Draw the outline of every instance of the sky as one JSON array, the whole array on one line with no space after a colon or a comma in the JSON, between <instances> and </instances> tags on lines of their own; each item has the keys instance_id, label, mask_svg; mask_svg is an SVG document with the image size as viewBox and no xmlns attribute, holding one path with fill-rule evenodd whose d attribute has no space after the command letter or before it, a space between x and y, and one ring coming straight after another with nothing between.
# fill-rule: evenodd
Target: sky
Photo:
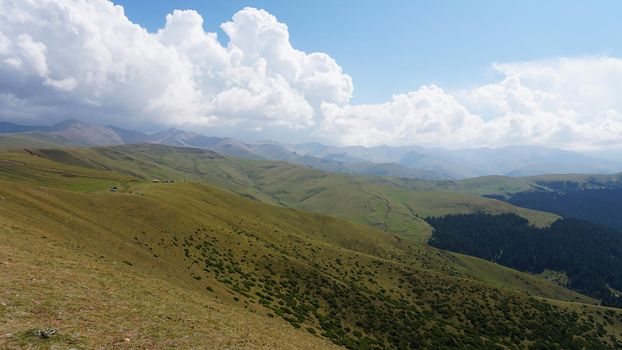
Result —
<instances>
[{"instance_id":1,"label":"sky","mask_svg":"<svg viewBox=\"0 0 622 350\"><path fill-rule=\"evenodd\" d=\"M449 148L535 144L578 150L608 150L622 148L622 52L622 27L616 15L622 12L622 1L260 1L158 0L152 1L0 0L0 119L25 123L50 123L71 118L150 131L168 127L177 127L217 136L233 136L248 140L269 138L289 142L317 141L342 145L416 144Z\"/></svg>"},{"instance_id":2,"label":"sky","mask_svg":"<svg viewBox=\"0 0 622 350\"><path fill-rule=\"evenodd\" d=\"M353 78L355 85L353 103L380 103L390 98L393 94L411 91L425 84L436 84L447 89L458 89L489 81L494 77L491 63L592 55L609 55L622 56L622 39L622 27L619 16L622 12L622 3L618 1L528 0L515 1L477 0L471 1L439 0L417 1L326 0L308 1L270 1L156 0L146 1L125 0L114 2L123 5L129 18L153 32L165 25L165 15L176 9L194 9L203 15L205 30L218 33L221 40L226 44L226 36L218 26L229 20L234 13L247 6L264 9L288 25L292 46L307 52L327 52Z\"/></svg>"}]
</instances>

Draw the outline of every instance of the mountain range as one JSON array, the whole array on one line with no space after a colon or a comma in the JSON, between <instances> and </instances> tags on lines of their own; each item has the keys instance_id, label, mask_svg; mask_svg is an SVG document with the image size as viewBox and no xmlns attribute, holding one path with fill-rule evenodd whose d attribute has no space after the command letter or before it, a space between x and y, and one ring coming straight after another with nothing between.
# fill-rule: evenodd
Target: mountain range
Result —
<instances>
[{"instance_id":1,"label":"mountain range","mask_svg":"<svg viewBox=\"0 0 622 350\"><path fill-rule=\"evenodd\" d=\"M489 175L526 176L556 173L597 173L608 174L622 171L622 164L592 156L570 151L540 146L510 146L498 148L477 148L452 150L437 148L427 148L415 145L395 147L384 145L374 147L352 146L341 147L314 143L289 144L266 140L251 143L228 137L214 137L172 128L156 133L146 133L113 126L104 126L71 119L50 126L36 125L23 125L0 121L0 147L21 145L20 139L29 139L23 144L32 144L36 140L43 146L103 146L146 143L154 143L172 146L191 147L211 150L223 155L243 158L286 161L326 171L353 174L441 180L462 179Z\"/></svg>"}]
</instances>

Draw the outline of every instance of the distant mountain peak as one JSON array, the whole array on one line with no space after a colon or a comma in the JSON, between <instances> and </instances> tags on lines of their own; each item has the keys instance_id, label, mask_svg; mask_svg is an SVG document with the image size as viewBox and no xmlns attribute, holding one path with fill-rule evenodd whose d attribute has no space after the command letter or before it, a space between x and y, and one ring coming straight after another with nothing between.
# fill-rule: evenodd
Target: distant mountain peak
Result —
<instances>
[{"instance_id":1,"label":"distant mountain peak","mask_svg":"<svg viewBox=\"0 0 622 350\"><path fill-rule=\"evenodd\" d=\"M53 129L60 129L68 127L74 125L79 124L86 125L87 123L74 119L68 119L57 123L53 125L52 126Z\"/></svg>"},{"instance_id":2,"label":"distant mountain peak","mask_svg":"<svg viewBox=\"0 0 622 350\"><path fill-rule=\"evenodd\" d=\"M278 145L282 144L280 142L269 139L264 139L254 142L256 144L271 144Z\"/></svg>"},{"instance_id":3,"label":"distant mountain peak","mask_svg":"<svg viewBox=\"0 0 622 350\"><path fill-rule=\"evenodd\" d=\"M29 137L40 137L53 136L53 140L63 145L97 146L148 143L207 149L228 156L256 159L281 160L304 165L327 171L351 173L366 175L379 175L440 180L469 178L490 175L525 176L552 173L614 173L622 170L622 164L575 152L550 147L534 145L513 145L495 148L488 147L455 149L430 148L414 145L396 147L387 145L371 147L357 146L333 146L315 142L292 144L266 139L252 143L247 143L231 137L211 137L173 127L153 134L149 134L113 126L104 126L75 119L68 119L50 126L31 126L0 122L0 133L41 133Z\"/></svg>"}]
</instances>

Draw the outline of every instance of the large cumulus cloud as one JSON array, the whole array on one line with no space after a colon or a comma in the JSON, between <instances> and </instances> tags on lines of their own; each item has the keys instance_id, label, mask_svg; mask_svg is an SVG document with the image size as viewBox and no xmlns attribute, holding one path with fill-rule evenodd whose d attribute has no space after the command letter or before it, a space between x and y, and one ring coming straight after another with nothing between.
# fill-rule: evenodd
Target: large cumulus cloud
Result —
<instances>
[{"instance_id":1,"label":"large cumulus cloud","mask_svg":"<svg viewBox=\"0 0 622 350\"><path fill-rule=\"evenodd\" d=\"M165 27L153 34L128 20L121 7L104 0L2 0L0 4L0 106L4 118L39 121L43 118L53 119L70 116L110 122L126 123L130 120L137 124L146 122L176 125L234 125L244 120L296 128L312 126L321 103L326 102L342 105L348 101L352 93L352 82L332 58L322 53L307 54L291 47L287 26L265 11L246 8L234 15L232 21L221 26L229 38L227 46L220 45L215 33L204 32L202 17L194 11L175 11L167 16Z\"/></svg>"},{"instance_id":2,"label":"large cumulus cloud","mask_svg":"<svg viewBox=\"0 0 622 350\"><path fill-rule=\"evenodd\" d=\"M105 0L0 0L0 118L20 122L53 122L70 117L131 127L150 125L184 127L207 132L218 130L237 137L241 129L270 131L272 136L286 135L340 144L418 144L449 147L496 146L511 144L543 144L578 149L593 149L622 146L622 60L614 57L565 58L549 60L494 64L499 77L491 83L460 91L448 91L434 85L423 86L414 91L394 96L386 103L353 105L349 102L353 93L352 80L331 57L323 53L306 53L291 46L287 26L266 11L250 8L243 9L221 26L226 36L223 46L215 33L203 31L203 18L194 11L175 11L167 16L165 26L152 34L124 16L123 8Z\"/></svg>"}]
</instances>

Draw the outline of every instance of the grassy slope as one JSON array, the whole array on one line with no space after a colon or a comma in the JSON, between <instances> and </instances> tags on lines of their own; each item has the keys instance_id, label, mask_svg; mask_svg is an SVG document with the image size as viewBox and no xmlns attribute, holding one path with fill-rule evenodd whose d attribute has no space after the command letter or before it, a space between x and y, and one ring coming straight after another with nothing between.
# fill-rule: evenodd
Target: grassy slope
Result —
<instances>
[{"instance_id":1,"label":"grassy slope","mask_svg":"<svg viewBox=\"0 0 622 350\"><path fill-rule=\"evenodd\" d=\"M4 242L0 247L3 262L0 266L0 279L4 282L0 292L0 327L3 331L0 337L0 348L49 348L55 346L62 348L188 348L241 348L248 349L269 348L304 349L331 348L331 343L296 330L283 322L264 316L252 314L242 309L186 288L181 284L154 277L153 273L145 275L114 258L96 258L93 252L86 253L66 245L75 243L55 234L39 230L35 226L0 227L0 235ZM49 341L42 341L33 336L34 330L53 326L59 330L59 336Z\"/></svg>"},{"instance_id":2,"label":"grassy slope","mask_svg":"<svg viewBox=\"0 0 622 350\"><path fill-rule=\"evenodd\" d=\"M91 149L72 149L64 152L41 154L46 158L70 164L87 165L97 169L113 170L149 180L154 177L183 179L207 183L260 201L327 214L378 228L395 234L412 236L424 242L430 234L430 227L420 218L432 214L442 214L476 209L489 212L513 212L525 217L537 225L547 224L555 220L556 216L526 209L522 209L491 199L469 194L459 194L455 192L456 184L452 182L430 182L415 180L355 176L326 173L289 163L225 158L208 151L177 148L155 145L132 145ZM444 191L443 195L419 193L425 191L443 190L445 186L453 191ZM23 150L19 155L24 156Z\"/></svg>"},{"instance_id":3,"label":"grassy slope","mask_svg":"<svg viewBox=\"0 0 622 350\"><path fill-rule=\"evenodd\" d=\"M535 275L523 273L519 271L496 264L488 263L487 261L474 257L450 252L442 251L442 253L459 270L491 285L502 288L508 288L523 291L529 295L542 296L546 296L550 300L560 300L585 304L598 304L597 300L579 293L563 288L559 288L558 284L550 283L549 281L543 282L546 277L545 275Z\"/></svg>"},{"instance_id":4,"label":"grassy slope","mask_svg":"<svg viewBox=\"0 0 622 350\"><path fill-rule=\"evenodd\" d=\"M0 134L0 149L30 148L56 147L60 147L67 144L61 137L34 132L34 133L4 134Z\"/></svg>"},{"instance_id":5,"label":"grassy slope","mask_svg":"<svg viewBox=\"0 0 622 350\"><path fill-rule=\"evenodd\" d=\"M2 291L8 306L1 309L16 336L3 339L13 345L31 341L22 333L32 325L42 326L36 301L43 301L48 322L59 323L68 338L60 340L94 345L113 344L127 334L140 334L133 341L148 347L153 339L143 335L153 332L172 332L173 344L188 347L201 340L192 333L190 324L148 322L141 328L128 319L124 327L102 331L96 328L83 329L85 324L114 324L121 316L105 299L116 295L116 301L136 310L137 318L148 317L150 310L172 295L184 295L173 304L182 308L181 315L174 306L161 314L173 318L189 313L198 317L194 326L202 330L210 327L215 318L231 321L223 327L231 333L215 331L210 335L219 339L218 334L243 334L244 322L258 322L252 317L260 317L277 330L275 335L261 327L248 336L259 342L267 337L277 339L280 332L292 342L306 339L307 334L289 333L290 329L270 317L283 311L278 302L282 302L294 312L282 314L291 324L326 332L334 339L355 339L355 300L343 297L343 291L363 299L373 297L404 302L428 320L443 319L442 312L448 308L456 317L439 329L431 323L425 332L444 332L459 337L459 329L469 329L480 308L498 309L500 299L527 306L510 312L516 323L523 312L533 312L544 320L551 312L531 308L532 301L508 289L516 289L547 297L574 300L582 296L540 280L469 257L438 255L433 249L370 229L329 218L287 209L279 209L193 183L153 184L138 181L127 174L175 176L226 178L244 182L248 174L224 159L207 153L213 163L222 162L233 169L216 175L198 169L198 174L185 171L192 166L176 159L174 167L161 168L161 163L126 161L132 168L109 161L110 157L89 155L88 165L81 157L69 157L63 153L54 155L70 165L55 163L41 157L20 154L2 155L2 178L1 195L3 234L13 239L2 239L2 248L15 264L7 274L12 288ZM112 292L94 295L93 312L84 317L77 314L85 294L76 289L76 299L63 297L66 291L51 278L42 282L30 281L33 271L39 270L45 275L76 276L78 288L98 289L102 282ZM352 330L343 337L343 329L322 323L321 317L336 298L340 303L338 318ZM300 292L289 290L294 298L274 292L273 284L294 279L301 281ZM194 313L199 299L228 315L200 316ZM605 327L614 327L613 335L619 338L617 320L611 326L589 306L579 318L592 316ZM395 308L379 302L371 310L391 318ZM112 184L123 184L129 193L108 193L104 190ZM172 287L174 292L167 294L157 288L154 279ZM317 304L315 313L306 315L297 306ZM11 293L28 285L39 286L19 295ZM42 258L34 259L19 253L23 248ZM33 239L30 234L43 231L46 239ZM124 169L124 174L109 170L112 164ZM317 285L332 286L330 291L316 290ZM96 278L87 279L91 270L101 272ZM64 263L59 260L66 255L74 257ZM56 255L46 256L51 245ZM120 286L137 286L130 292ZM238 328L229 325L238 321L243 325ZM35 182L48 188L32 188ZM381 337L372 327L369 334ZM211 265L201 267L205 258ZM477 276L485 285L468 276ZM41 262L50 261L55 269ZM494 323L498 316L487 316ZM447 286L462 285L459 290ZM503 289L490 288L495 283ZM440 291L444 296L441 301L437 296ZM21 237L11 230L22 231ZM190 250L186 258L183 248ZM258 296L257 292L274 300Z\"/></svg>"},{"instance_id":6,"label":"grassy slope","mask_svg":"<svg viewBox=\"0 0 622 350\"><path fill-rule=\"evenodd\" d=\"M156 211L160 209L157 203L128 195L115 198L108 195L82 195L60 190L39 189L2 182L0 186L0 227L2 264L0 270L3 286L0 290L1 347L27 347L74 346L90 348L170 348L174 347L249 348L332 348L328 342L292 328L284 322L266 316L251 313L218 297L206 297L205 292L191 282L195 279L180 277L180 270L173 261L159 261L150 250L139 246L123 233L137 224L152 234L165 223L155 219L154 211L150 221L145 217L135 217L125 209L149 206ZM43 342L32 336L33 330L51 326L59 329L60 336L50 342ZM220 295L226 294L222 289L215 287Z\"/></svg>"},{"instance_id":7,"label":"grassy slope","mask_svg":"<svg viewBox=\"0 0 622 350\"><path fill-rule=\"evenodd\" d=\"M520 216L528 218L533 225L540 226L547 226L559 217L553 214L517 207L502 201L455 192L443 191L426 191L424 192L415 192L406 199L414 211L424 217L431 216L441 216L449 214L470 213L481 211L487 212L492 214L509 213L514 213Z\"/></svg>"},{"instance_id":8,"label":"grassy slope","mask_svg":"<svg viewBox=\"0 0 622 350\"><path fill-rule=\"evenodd\" d=\"M547 190L550 185L555 185L555 183L575 183L580 188L606 188L612 186L619 188L622 181L622 174L603 175L601 174L549 174L536 176L522 177L488 176L462 180L455 182L435 183L440 186L441 184L449 190L470 194L485 195L489 194L508 195L519 192L537 190Z\"/></svg>"},{"instance_id":9,"label":"grassy slope","mask_svg":"<svg viewBox=\"0 0 622 350\"><path fill-rule=\"evenodd\" d=\"M155 177L207 182L265 202L320 212L383 229L389 232L408 236L424 242L431 232L430 228L420 217L478 210L495 212L504 211L515 212L530 218L537 224L545 224L555 219L554 215L514 207L499 201L447 191L439 192L420 192L401 188L396 184L386 184L392 178L371 178L355 177L326 173L282 162L264 162L249 160L232 160L208 151L174 148L162 146L143 146L142 145L91 149L73 149L66 151L37 151L41 156L33 156L23 151L3 154L3 158L12 160L13 164L5 164L4 173L17 172L16 177L24 181L34 176L33 183L44 183L49 185L75 188L76 184L86 181L81 178L73 178L69 182L63 173L80 171L86 177L98 175L107 179L99 185L92 188L100 190L115 185L123 186L134 181L129 175L149 179ZM24 166L28 176L19 176L19 171L12 169L16 164ZM408 180L417 182L420 189L431 185L428 181ZM486 280L487 276L479 276L480 270L476 269L471 274ZM87 168L75 168L77 164ZM36 170L40 168L47 169L43 172Z\"/></svg>"},{"instance_id":10,"label":"grassy slope","mask_svg":"<svg viewBox=\"0 0 622 350\"><path fill-rule=\"evenodd\" d=\"M475 178L462 180L457 182L456 185L455 190L467 193L480 194L478 195L491 194L503 194L529 190L533 189L534 183L526 178L518 178L502 176L486 176Z\"/></svg>"},{"instance_id":11,"label":"grassy slope","mask_svg":"<svg viewBox=\"0 0 622 350\"><path fill-rule=\"evenodd\" d=\"M486 176L454 181L449 180L443 181L427 181L415 179L389 178L378 178L374 181L379 183L405 189L413 189L421 191L448 191L479 195L490 194L500 194L528 190L532 188L533 182L527 178L523 178L500 176Z\"/></svg>"},{"instance_id":12,"label":"grassy slope","mask_svg":"<svg viewBox=\"0 0 622 350\"><path fill-rule=\"evenodd\" d=\"M55 326L62 331L61 343L87 346L116 346L127 337L133 346L161 347L176 346L184 347L200 346L202 338L192 330L206 331L212 344L225 344L233 334L233 344L242 347L245 333L259 347L270 347L270 340L283 335L294 348L306 342L320 348L321 340L285 328L283 323L269 317L289 309L283 316L296 327L313 328L318 332L345 331L340 327L322 326L321 316L333 311L330 303L337 302L339 313L332 316L354 330L366 331L354 325L358 308L350 298L351 293L362 298L380 297L409 305L424 321L419 327L432 328L420 335L427 338L444 334L443 338L454 336L459 343L465 336L457 330L469 328L476 317L499 323L500 301L506 300L522 307L508 311L516 321L504 322L504 326L511 327L528 312L537 320L550 319L557 311L541 311L536 301L506 289L494 289L467 277L431 250L370 229L330 218L287 209L278 209L197 184L144 184L133 187L134 193L83 194L72 191L31 187L2 182L0 186L2 199L3 249L10 258L4 272L12 288L3 291L5 326L14 336L3 339L10 345L37 343L27 333L32 327ZM371 306L373 311L395 321L396 306L378 302ZM297 286L285 294L271 286L294 280ZM444 321L441 328L434 326L446 311L458 317ZM309 314L299 318L302 305L316 305ZM490 309L494 316L476 313L479 308ZM254 323L270 325L265 327L245 328ZM209 259L208 272L201 260ZM352 331L345 338L358 339ZM370 335L380 336L372 329Z\"/></svg>"},{"instance_id":13,"label":"grassy slope","mask_svg":"<svg viewBox=\"0 0 622 350\"><path fill-rule=\"evenodd\" d=\"M537 190L545 190L550 189L549 186L553 186L565 183L575 184L580 188L603 188L612 187L619 188L622 181L622 174L603 175L601 174L549 174L536 176L522 177L492 176L486 176L455 181L427 181L412 179L384 178L376 178L372 180L375 182L405 189L413 189L419 191L446 191L457 192L470 195L498 195L507 196L519 192Z\"/></svg>"}]
</instances>

